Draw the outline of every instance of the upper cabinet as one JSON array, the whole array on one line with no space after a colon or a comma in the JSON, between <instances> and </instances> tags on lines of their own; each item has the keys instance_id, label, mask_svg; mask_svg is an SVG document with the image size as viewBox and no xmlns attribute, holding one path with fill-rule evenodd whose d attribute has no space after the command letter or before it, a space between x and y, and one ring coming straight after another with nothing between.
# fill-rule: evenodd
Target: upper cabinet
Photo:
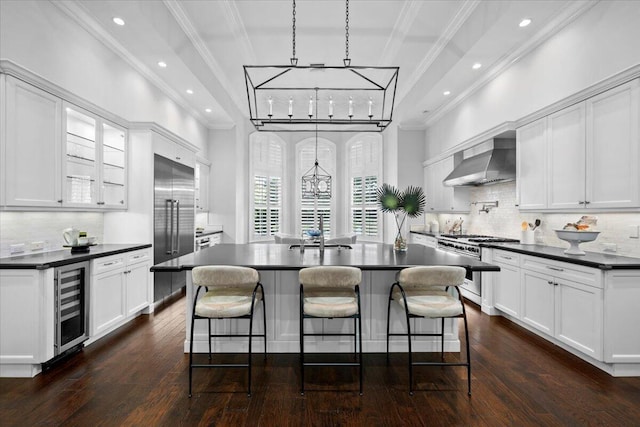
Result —
<instances>
[{"instance_id":1,"label":"upper cabinet","mask_svg":"<svg viewBox=\"0 0 640 427\"><path fill-rule=\"evenodd\" d=\"M557 210L635 208L640 207L640 154L639 150L640 140L640 80L636 79L538 120L517 130L518 203L521 210Z\"/></svg>"},{"instance_id":2,"label":"upper cabinet","mask_svg":"<svg viewBox=\"0 0 640 427\"><path fill-rule=\"evenodd\" d=\"M127 137L126 130L99 117L77 107L65 103L64 116L66 143L63 186L66 190L62 205L69 207L96 208L110 208L121 209L126 208L126 159Z\"/></svg>"},{"instance_id":3,"label":"upper cabinet","mask_svg":"<svg viewBox=\"0 0 640 427\"><path fill-rule=\"evenodd\" d=\"M7 207L64 208L71 210L127 209L127 130L121 127L14 77L4 76L3 116L5 132L2 139L4 155L3 161L4 203Z\"/></svg>"},{"instance_id":4,"label":"upper cabinet","mask_svg":"<svg viewBox=\"0 0 640 427\"><path fill-rule=\"evenodd\" d=\"M449 187L444 185L443 181L454 168L454 157L451 156L425 166L424 171L426 202L426 212L450 212L454 213L470 211L469 197L470 191L468 187Z\"/></svg>"},{"instance_id":5,"label":"upper cabinet","mask_svg":"<svg viewBox=\"0 0 640 427\"><path fill-rule=\"evenodd\" d=\"M5 131L2 140L4 156L2 166L3 172L2 176L5 194L5 203L10 206L41 207L60 207L62 202L62 187L61 177L62 173L61 156L62 151L61 132L62 100L48 93L7 75L5 82L4 113L2 127Z\"/></svg>"}]
</instances>

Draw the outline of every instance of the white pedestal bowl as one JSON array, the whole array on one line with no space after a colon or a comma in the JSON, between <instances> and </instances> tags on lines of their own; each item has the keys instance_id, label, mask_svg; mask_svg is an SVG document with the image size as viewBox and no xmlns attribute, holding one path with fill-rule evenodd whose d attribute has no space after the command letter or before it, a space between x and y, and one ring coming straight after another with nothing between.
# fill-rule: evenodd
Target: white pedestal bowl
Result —
<instances>
[{"instance_id":1,"label":"white pedestal bowl","mask_svg":"<svg viewBox=\"0 0 640 427\"><path fill-rule=\"evenodd\" d=\"M595 241L598 236L599 232L595 231L559 230L555 230L556 234L558 238L567 242L570 244L570 247L564 251L565 254L570 255L585 255L585 252L579 248L579 243Z\"/></svg>"}]
</instances>

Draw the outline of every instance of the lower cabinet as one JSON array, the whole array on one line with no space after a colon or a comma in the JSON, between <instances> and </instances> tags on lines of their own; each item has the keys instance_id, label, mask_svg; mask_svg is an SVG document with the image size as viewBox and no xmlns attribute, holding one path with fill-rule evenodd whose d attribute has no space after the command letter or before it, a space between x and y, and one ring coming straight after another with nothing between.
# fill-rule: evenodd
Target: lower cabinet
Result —
<instances>
[{"instance_id":1,"label":"lower cabinet","mask_svg":"<svg viewBox=\"0 0 640 427\"><path fill-rule=\"evenodd\" d=\"M501 250L494 250L493 257L493 264L498 265L501 271L493 277L493 303L494 307L514 317L519 318L520 316L521 291L520 282L519 255Z\"/></svg>"},{"instance_id":2,"label":"lower cabinet","mask_svg":"<svg viewBox=\"0 0 640 427\"><path fill-rule=\"evenodd\" d=\"M435 237L421 234L417 233L411 233L411 243L422 244L422 245L434 248L438 247L437 246L437 240Z\"/></svg>"},{"instance_id":3,"label":"lower cabinet","mask_svg":"<svg viewBox=\"0 0 640 427\"><path fill-rule=\"evenodd\" d=\"M92 273L90 295L90 339L96 339L115 329L127 321L150 304L150 250L144 249L92 260L91 269Z\"/></svg>"}]
</instances>

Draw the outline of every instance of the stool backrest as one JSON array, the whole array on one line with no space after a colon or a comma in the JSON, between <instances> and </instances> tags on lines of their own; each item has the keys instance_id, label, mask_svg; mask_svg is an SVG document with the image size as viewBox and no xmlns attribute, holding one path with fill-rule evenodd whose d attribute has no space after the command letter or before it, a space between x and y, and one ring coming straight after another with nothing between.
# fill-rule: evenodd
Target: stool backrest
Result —
<instances>
[{"instance_id":1,"label":"stool backrest","mask_svg":"<svg viewBox=\"0 0 640 427\"><path fill-rule=\"evenodd\" d=\"M464 282L466 272L465 268L453 266L420 266L418 267L412 267L403 269L397 274L396 278L403 288L408 289L434 287L461 286Z\"/></svg>"},{"instance_id":2,"label":"stool backrest","mask_svg":"<svg viewBox=\"0 0 640 427\"><path fill-rule=\"evenodd\" d=\"M362 273L359 268L346 266L319 266L317 267L310 267L301 269L299 273L299 279L301 284L308 288L353 288L361 282L362 278Z\"/></svg>"},{"instance_id":3,"label":"stool backrest","mask_svg":"<svg viewBox=\"0 0 640 427\"><path fill-rule=\"evenodd\" d=\"M194 286L221 287L233 287L253 289L259 281L259 273L255 269L246 267L236 266L229 266L221 265L219 266L201 266L193 268L192 273L192 282Z\"/></svg>"}]
</instances>

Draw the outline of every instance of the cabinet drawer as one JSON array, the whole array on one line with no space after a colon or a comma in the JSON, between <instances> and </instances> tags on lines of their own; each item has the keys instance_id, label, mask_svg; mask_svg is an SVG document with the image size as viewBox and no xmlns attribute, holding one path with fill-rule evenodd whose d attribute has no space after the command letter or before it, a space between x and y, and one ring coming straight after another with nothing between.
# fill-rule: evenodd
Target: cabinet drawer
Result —
<instances>
[{"instance_id":1,"label":"cabinet drawer","mask_svg":"<svg viewBox=\"0 0 640 427\"><path fill-rule=\"evenodd\" d=\"M119 254L111 256L98 258L93 260L91 266L91 274L94 275L100 274L105 272L124 268L125 262L125 254Z\"/></svg>"},{"instance_id":2,"label":"cabinet drawer","mask_svg":"<svg viewBox=\"0 0 640 427\"><path fill-rule=\"evenodd\" d=\"M221 233L217 233L210 236L210 245L213 245L221 243L221 238L222 234Z\"/></svg>"},{"instance_id":3,"label":"cabinet drawer","mask_svg":"<svg viewBox=\"0 0 640 427\"><path fill-rule=\"evenodd\" d=\"M561 262L553 260L541 259L541 258L523 255L521 262L521 268L553 276L559 279L571 280L585 285L599 288L603 287L600 269L585 267L579 265Z\"/></svg>"},{"instance_id":4,"label":"cabinet drawer","mask_svg":"<svg viewBox=\"0 0 640 427\"><path fill-rule=\"evenodd\" d=\"M498 262L514 266L520 266L520 255L516 253L497 249L493 249L493 262Z\"/></svg>"},{"instance_id":5,"label":"cabinet drawer","mask_svg":"<svg viewBox=\"0 0 640 427\"><path fill-rule=\"evenodd\" d=\"M140 262L149 260L151 258L150 253L151 252L147 249L144 250L134 251L126 253L126 260L128 265Z\"/></svg>"}]
</instances>

